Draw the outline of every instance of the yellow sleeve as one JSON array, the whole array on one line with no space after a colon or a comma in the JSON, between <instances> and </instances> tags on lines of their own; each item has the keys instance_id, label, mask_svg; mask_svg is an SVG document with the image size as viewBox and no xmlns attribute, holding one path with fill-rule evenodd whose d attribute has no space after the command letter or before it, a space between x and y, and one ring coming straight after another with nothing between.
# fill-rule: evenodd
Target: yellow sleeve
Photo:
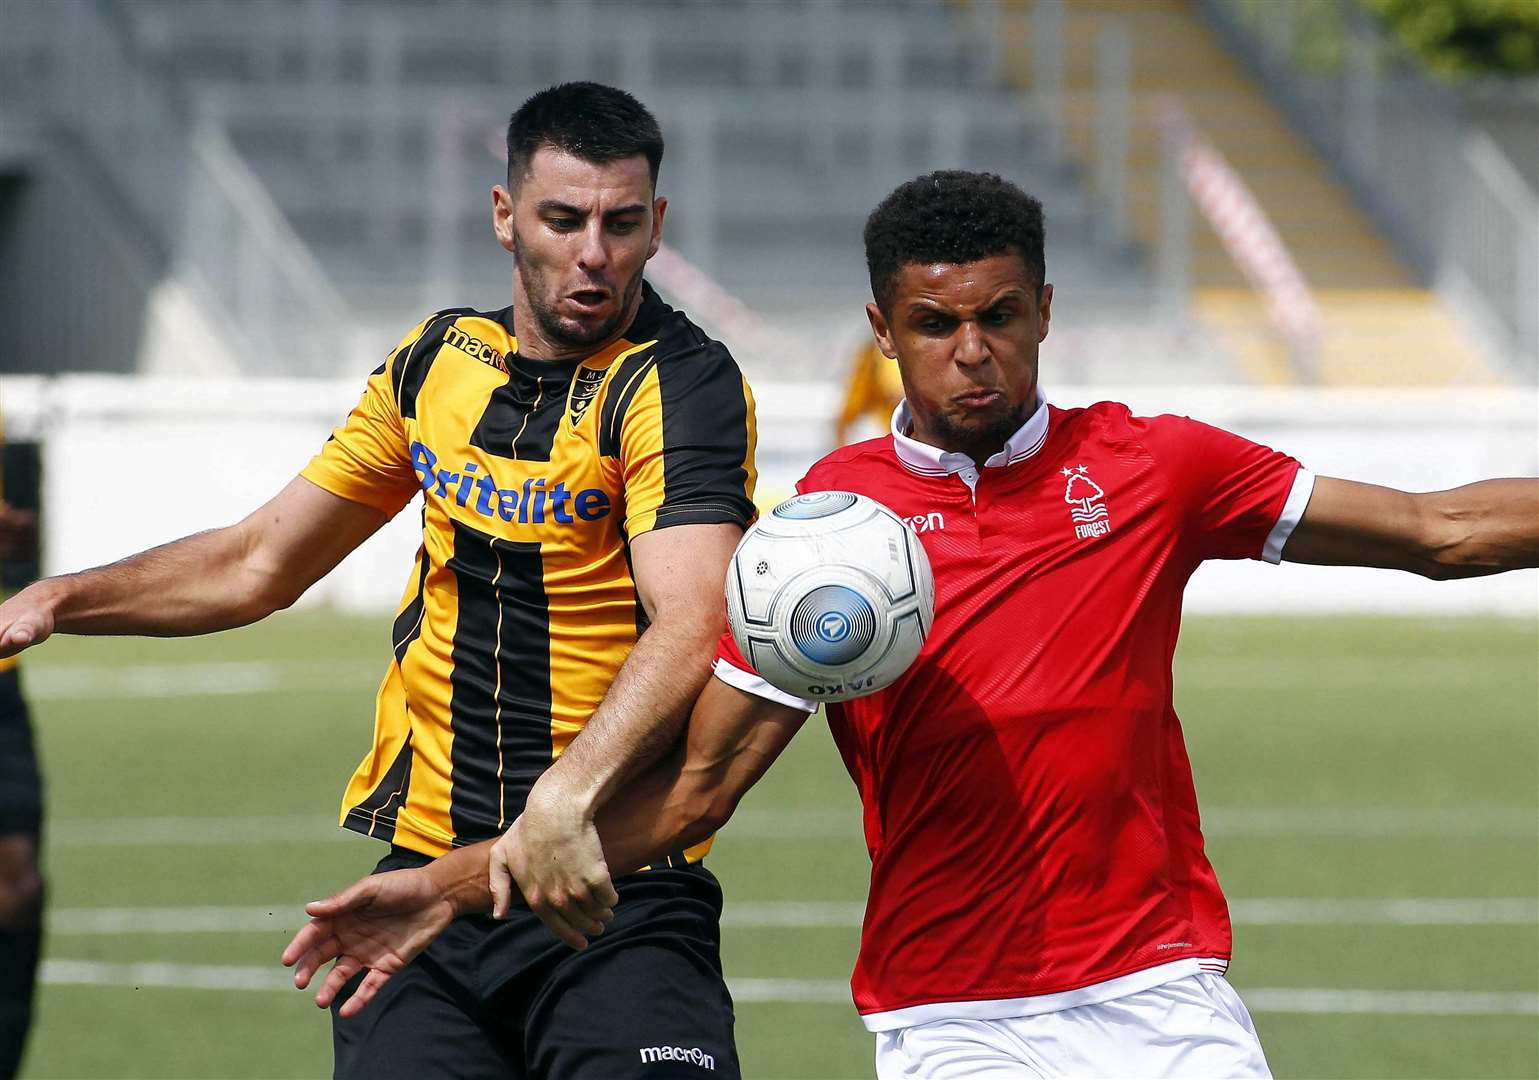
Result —
<instances>
[{"instance_id":1,"label":"yellow sleeve","mask_svg":"<svg viewBox=\"0 0 1539 1080\"><path fill-rule=\"evenodd\" d=\"M659 360L643 378L623 417L619 445L624 488L627 535L631 538L653 529L685 524L734 522L745 528L754 518L755 453L756 435L753 396L735 361L720 343L712 342Z\"/></svg>"},{"instance_id":2,"label":"yellow sleeve","mask_svg":"<svg viewBox=\"0 0 1539 1080\"><path fill-rule=\"evenodd\" d=\"M371 506L390 516L402 510L420 487L412 465L404 422L396 400L393 380L403 369L428 325L426 320L405 337L387 361L371 375L357 405L300 474L323 489L351 501Z\"/></svg>"}]
</instances>

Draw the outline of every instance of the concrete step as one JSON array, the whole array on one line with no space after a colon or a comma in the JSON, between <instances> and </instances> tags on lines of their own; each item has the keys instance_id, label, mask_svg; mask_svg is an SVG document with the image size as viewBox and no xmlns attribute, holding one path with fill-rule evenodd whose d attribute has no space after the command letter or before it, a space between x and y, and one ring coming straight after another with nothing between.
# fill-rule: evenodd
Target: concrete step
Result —
<instances>
[{"instance_id":1,"label":"concrete step","mask_svg":"<svg viewBox=\"0 0 1539 1080\"><path fill-rule=\"evenodd\" d=\"M1317 364L1321 385L1352 386L1377 385L1416 386L1492 385L1502 381L1477 346L1431 290L1413 288L1390 290L1324 289L1316 292L1324 327ZM1249 374L1259 382L1288 383L1297 378L1283 344L1271 333L1261 298L1245 289L1200 289L1194 293L1194 310L1225 342Z\"/></svg>"}]
</instances>

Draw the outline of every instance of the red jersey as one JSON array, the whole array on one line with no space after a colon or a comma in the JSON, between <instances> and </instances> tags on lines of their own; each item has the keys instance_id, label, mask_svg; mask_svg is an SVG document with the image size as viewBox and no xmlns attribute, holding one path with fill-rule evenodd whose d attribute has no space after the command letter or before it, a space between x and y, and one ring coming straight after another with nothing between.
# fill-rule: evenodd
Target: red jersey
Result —
<instances>
[{"instance_id":1,"label":"red jersey","mask_svg":"<svg viewBox=\"0 0 1539 1080\"><path fill-rule=\"evenodd\" d=\"M1172 666L1185 583L1204 558L1264 558L1275 562L1307 502L1313 478L1292 458L1183 416L1135 417L1119 403L1062 411L1041 402L1030 420L984 466L907 438L906 405L894 415L894 434L835 451L810 469L798 491L849 490L880 500L916 529L931 561L937 591L934 627L917 661L893 686L872 696L826 707L831 730L861 797L873 871L852 992L868 1028L879 1031L942 1018L1025 1015L1106 1000L1201 971L1224 971L1232 948L1226 903L1205 853L1189 762L1172 702ZM753 674L727 636L716 669L724 681L786 701Z\"/></svg>"}]
</instances>

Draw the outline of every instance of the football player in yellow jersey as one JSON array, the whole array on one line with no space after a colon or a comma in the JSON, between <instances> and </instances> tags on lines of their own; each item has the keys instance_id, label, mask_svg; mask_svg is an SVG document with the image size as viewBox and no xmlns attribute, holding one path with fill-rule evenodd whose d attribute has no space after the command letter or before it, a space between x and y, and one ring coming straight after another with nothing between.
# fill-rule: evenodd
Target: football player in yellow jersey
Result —
<instances>
[{"instance_id":1,"label":"football player in yellow jersey","mask_svg":"<svg viewBox=\"0 0 1539 1080\"><path fill-rule=\"evenodd\" d=\"M593 822L602 805L677 742L724 625L722 588L727 560L753 512L753 401L730 353L659 299L641 275L660 241L667 204L654 190L664 142L654 118L635 98L609 87L579 82L545 90L522 105L508 124L508 183L492 188L494 235L514 257L512 305L500 312L443 311L421 322L370 378L359 405L300 476L242 523L180 540L96 570L41 581L0 607L0 657L59 633L198 634L249 623L288 605L421 491L424 538L394 625L394 649L378 696L373 747L346 789L341 824L392 844L378 869L418 866L455 847L505 834L542 872L529 878L568 911L552 933L525 907L501 922L480 915L457 920L356 1019L333 1012L336 1076L658 1077L680 1062L722 1078L739 1075L719 951L720 888L699 862L710 844L658 855L649 869L610 881Z\"/></svg>"},{"instance_id":2,"label":"football player in yellow jersey","mask_svg":"<svg viewBox=\"0 0 1539 1080\"><path fill-rule=\"evenodd\" d=\"M885 431L890 425L892 415L904 393L897 363L882 353L874 339L862 343L852 355L843 398L834 428L834 446L843 446L869 434L858 434L858 427L866 427L870 433Z\"/></svg>"}]
</instances>

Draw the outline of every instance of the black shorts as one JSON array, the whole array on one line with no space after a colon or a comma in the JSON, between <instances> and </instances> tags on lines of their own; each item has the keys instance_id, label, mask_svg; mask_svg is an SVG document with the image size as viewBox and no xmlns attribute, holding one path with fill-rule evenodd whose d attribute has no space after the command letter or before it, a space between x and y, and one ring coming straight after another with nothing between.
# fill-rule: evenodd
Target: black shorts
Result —
<instances>
[{"instance_id":1,"label":"black shorts","mask_svg":"<svg viewBox=\"0 0 1539 1080\"><path fill-rule=\"evenodd\" d=\"M13 667L0 672L0 835L37 835L40 829L42 809L40 776L27 706L21 692L19 668Z\"/></svg>"},{"instance_id":2,"label":"black shorts","mask_svg":"<svg viewBox=\"0 0 1539 1080\"><path fill-rule=\"evenodd\" d=\"M458 918L409 966L390 980L362 1015L342 1021L335 1012L363 976L357 976L333 1005L334 1075L341 1080L388 1078L479 1080L737 1080L740 1076L733 1034L734 1013L720 963L721 887L702 865L632 874L614 882L620 897L614 921L582 952L569 949L525 909L500 922L484 916ZM375 872L425 864L427 857L397 848L380 862Z\"/></svg>"}]
</instances>

